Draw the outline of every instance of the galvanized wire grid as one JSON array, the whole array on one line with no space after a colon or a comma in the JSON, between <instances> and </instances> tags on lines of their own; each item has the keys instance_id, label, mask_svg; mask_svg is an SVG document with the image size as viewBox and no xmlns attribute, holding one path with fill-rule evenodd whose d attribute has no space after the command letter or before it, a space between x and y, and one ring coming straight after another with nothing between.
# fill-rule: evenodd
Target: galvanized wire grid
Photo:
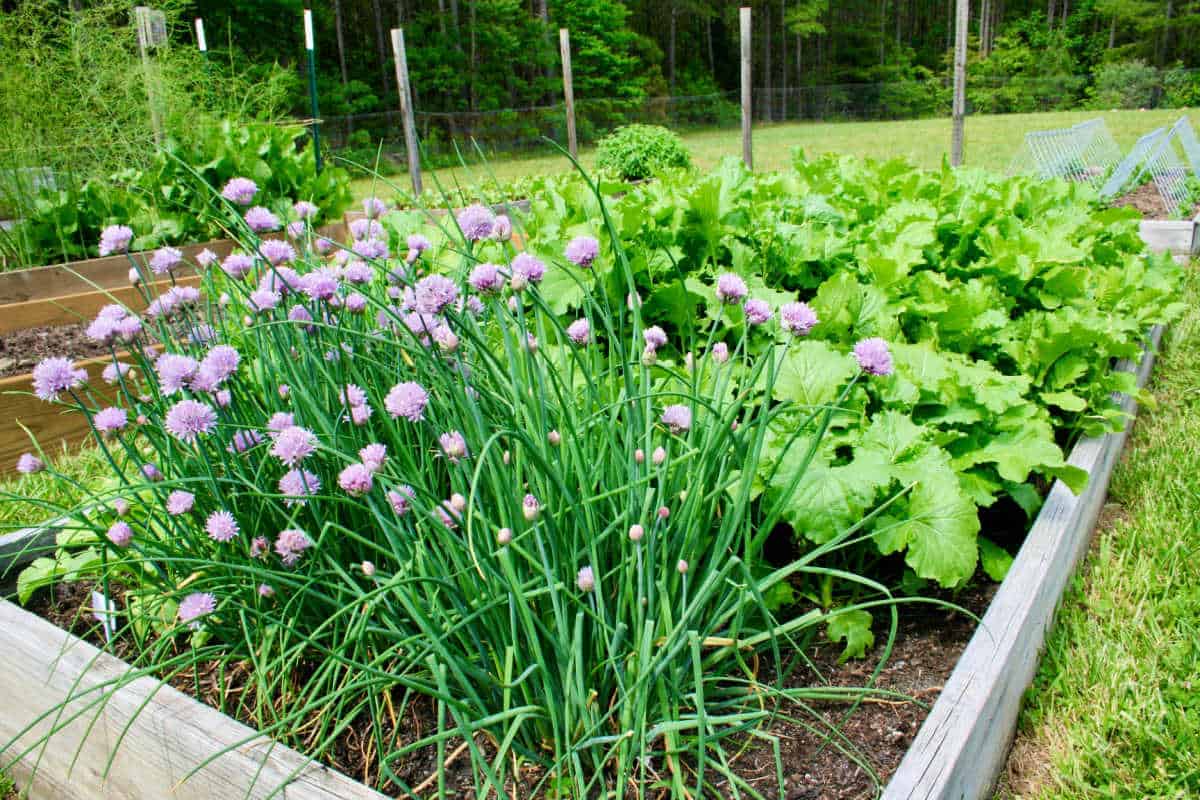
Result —
<instances>
[{"instance_id":1,"label":"galvanized wire grid","mask_svg":"<svg viewBox=\"0 0 1200 800\"><path fill-rule=\"evenodd\" d=\"M1167 134L1167 128L1160 127L1140 137L1130 151L1114 170L1100 190L1100 197L1107 199L1117 196L1128 187L1131 182L1138 182L1145 170L1145 162L1148 156L1160 143Z\"/></svg>"},{"instance_id":2,"label":"galvanized wire grid","mask_svg":"<svg viewBox=\"0 0 1200 800\"><path fill-rule=\"evenodd\" d=\"M1099 118L1074 125L1069 128L1030 132L1026 134L1023 150L1015 159L1011 171L1035 174L1043 180L1059 178L1074 182L1081 182L1099 188L1121 161L1121 152L1103 120Z\"/></svg>"},{"instance_id":3,"label":"galvanized wire grid","mask_svg":"<svg viewBox=\"0 0 1200 800\"><path fill-rule=\"evenodd\" d=\"M1166 136L1162 137L1158 144L1147 159L1146 166L1152 177L1169 215L1176 216L1189 197L1188 177L1194 174L1185 161L1187 157L1186 146L1182 140L1191 132L1191 142L1195 143L1195 137L1185 117L1171 127ZM1181 133L1181 129L1186 126L1188 133Z\"/></svg>"}]
</instances>

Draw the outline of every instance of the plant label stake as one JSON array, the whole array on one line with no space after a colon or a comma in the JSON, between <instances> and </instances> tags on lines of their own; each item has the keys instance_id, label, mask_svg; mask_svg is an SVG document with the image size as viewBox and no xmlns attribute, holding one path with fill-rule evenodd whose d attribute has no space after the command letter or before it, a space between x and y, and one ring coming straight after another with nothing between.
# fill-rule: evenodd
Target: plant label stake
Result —
<instances>
[{"instance_id":1,"label":"plant label stake","mask_svg":"<svg viewBox=\"0 0 1200 800\"><path fill-rule=\"evenodd\" d=\"M93 618L102 625L106 641L110 641L116 632L116 606L114 601L106 597L103 592L93 591L91 595Z\"/></svg>"},{"instance_id":2,"label":"plant label stake","mask_svg":"<svg viewBox=\"0 0 1200 800\"><path fill-rule=\"evenodd\" d=\"M161 145L162 128L155 88L155 82L148 52L151 47L165 46L167 40L165 14L145 6L138 6L133 9L137 33L139 50L142 63L153 134L156 146Z\"/></svg>"},{"instance_id":3,"label":"plant label stake","mask_svg":"<svg viewBox=\"0 0 1200 800\"><path fill-rule=\"evenodd\" d=\"M203 20L203 19L199 17L195 19L195 29L197 40L198 50L207 58L208 51Z\"/></svg>"},{"instance_id":4,"label":"plant label stake","mask_svg":"<svg viewBox=\"0 0 1200 800\"><path fill-rule=\"evenodd\" d=\"M403 28L391 29L391 37L394 56L396 75L407 154L408 167L415 197L419 198L422 193L422 183L420 171L420 160L415 126L413 105Z\"/></svg>"},{"instance_id":5,"label":"plant label stake","mask_svg":"<svg viewBox=\"0 0 1200 800\"><path fill-rule=\"evenodd\" d=\"M561 27L559 34L563 76L565 108L568 142L568 149L572 158L577 158L577 137L575 119L569 29Z\"/></svg>"},{"instance_id":6,"label":"plant label stake","mask_svg":"<svg viewBox=\"0 0 1200 800\"><path fill-rule=\"evenodd\" d=\"M314 150L316 170L318 174L322 171L323 162L320 144L319 123L320 116L319 112L316 75L315 48L311 9L305 8L303 13L305 44L307 55L309 86L312 113L311 132Z\"/></svg>"}]
</instances>

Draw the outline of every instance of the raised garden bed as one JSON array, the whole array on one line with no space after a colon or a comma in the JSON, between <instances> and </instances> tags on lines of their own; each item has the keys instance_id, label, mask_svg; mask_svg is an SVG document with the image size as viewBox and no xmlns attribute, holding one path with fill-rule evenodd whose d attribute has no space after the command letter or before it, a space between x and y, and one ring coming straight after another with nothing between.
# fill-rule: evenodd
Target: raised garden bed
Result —
<instances>
[{"instance_id":1,"label":"raised garden bed","mask_svg":"<svg viewBox=\"0 0 1200 800\"><path fill-rule=\"evenodd\" d=\"M1023 692L1031 682L1045 634L1066 584L1086 549L1128 431L1079 441L1070 454L1070 463L1090 473L1087 489L1078 496L1056 482L1015 560L906 755L884 791L884 798L986 798L1008 750ZM146 676L115 689L97 717L98 706L66 723L49 747L24 754L11 747L1 762L35 798L264 797L291 780L282 796L292 798L365 798L382 796L345 776L320 767L195 700ZM0 719L0 740L34 741L56 717L46 713L66 700L126 674L127 665L36 616L5 602L0 604L0 687L13 702ZM29 559L37 548L51 545L54 530L38 529L0 537L0 562L10 565ZM814 796L830 788L802 762L787 778L788 796ZM1161 331L1156 328L1141 363L1120 368L1135 369L1139 387L1148 379ZM909 709L896 716L898 725L880 735L906 741L916 720ZM937 687L914 687L910 692L927 698ZM1136 412L1136 401L1123 397L1123 408L1132 415ZM72 712L84 709L86 699L72 700Z\"/></svg>"},{"instance_id":2,"label":"raised garden bed","mask_svg":"<svg viewBox=\"0 0 1200 800\"><path fill-rule=\"evenodd\" d=\"M1113 205L1120 207L1134 207L1144 215L1139 227L1140 235L1150 249L1156 252L1168 252L1177 257L1187 257L1200 252L1200 235L1196 232L1200 221L1200 212L1190 219L1172 218L1154 184L1150 182L1141 186L1114 200Z\"/></svg>"}]
</instances>

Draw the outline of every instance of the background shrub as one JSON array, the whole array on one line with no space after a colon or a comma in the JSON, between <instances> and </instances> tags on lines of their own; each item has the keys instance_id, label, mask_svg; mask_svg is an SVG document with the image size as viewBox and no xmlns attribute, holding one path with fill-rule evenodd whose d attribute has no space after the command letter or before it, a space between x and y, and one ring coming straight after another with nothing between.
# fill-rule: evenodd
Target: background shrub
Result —
<instances>
[{"instance_id":1,"label":"background shrub","mask_svg":"<svg viewBox=\"0 0 1200 800\"><path fill-rule=\"evenodd\" d=\"M685 168L691 165L690 155L678 135L660 126L634 124L621 127L598 143L597 168L615 172L628 181L647 178L664 169L681 167Z\"/></svg>"},{"instance_id":2,"label":"background shrub","mask_svg":"<svg viewBox=\"0 0 1200 800\"><path fill-rule=\"evenodd\" d=\"M1160 80L1158 72L1154 67L1141 60L1113 62L1101 65L1096 69L1094 86L1089 90L1089 106L1106 109L1113 108L1132 109L1153 107L1160 90Z\"/></svg>"}]
</instances>

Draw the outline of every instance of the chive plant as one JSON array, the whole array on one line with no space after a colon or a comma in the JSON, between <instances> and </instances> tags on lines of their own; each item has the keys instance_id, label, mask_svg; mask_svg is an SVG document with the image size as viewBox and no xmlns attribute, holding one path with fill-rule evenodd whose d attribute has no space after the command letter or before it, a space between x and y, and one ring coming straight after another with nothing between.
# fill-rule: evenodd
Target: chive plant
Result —
<instances>
[{"instance_id":1,"label":"chive plant","mask_svg":"<svg viewBox=\"0 0 1200 800\"><path fill-rule=\"evenodd\" d=\"M89 385L69 359L48 359L35 371L35 392L87 416L114 475L112 488L89 497L73 545L93 547L100 557L94 575L105 587L121 585L119 634L130 644L133 675L187 676L215 663L219 674L241 667L249 686L216 699L220 707L318 759L330 754L351 725L364 725L378 761L369 771L376 785L408 795L401 767L414 751L432 749L440 766L452 751L470 763L478 797L506 795L528 764L541 776L531 791L579 797L758 795L734 767L735 754L811 700L846 696L833 689L784 689L789 653L830 619L822 609L782 612L772 600L789 581L833 575L821 558L853 541L853 528L788 564L767 564L762 550L782 511L760 492L780 469L798 483L836 409L770 401L778 358L749 356L749 341L783 352L816 322L810 308L787 308L782 321L733 274L718 281L722 323L677 340L643 322L632 272L600 197L593 235L574 238L560 258L540 258L516 246L508 219L478 205L442 218L393 257L374 198L346 247L322 239L305 223L312 209L297 205L285 240L268 235L287 220L253 204L253 183L239 179L213 211L228 214L243 247L222 262L202 253L200 289L178 286L155 298L140 318L118 305L103 310L89 331L114 347L108 389ZM860 366L842 392L891 369L886 344L876 339L845 355ZM190 267L166 249L144 263L130 255L131 277L146 288L150 272L173 276ZM580 298L575 314L553 313L550 275ZM422 707L436 722L419 733L404 730L409 710ZM864 606L889 602L883 587L845 572L836 574L878 595ZM450 792L443 767L420 790ZM107 247L124 250L129 237L107 233Z\"/></svg>"}]
</instances>

